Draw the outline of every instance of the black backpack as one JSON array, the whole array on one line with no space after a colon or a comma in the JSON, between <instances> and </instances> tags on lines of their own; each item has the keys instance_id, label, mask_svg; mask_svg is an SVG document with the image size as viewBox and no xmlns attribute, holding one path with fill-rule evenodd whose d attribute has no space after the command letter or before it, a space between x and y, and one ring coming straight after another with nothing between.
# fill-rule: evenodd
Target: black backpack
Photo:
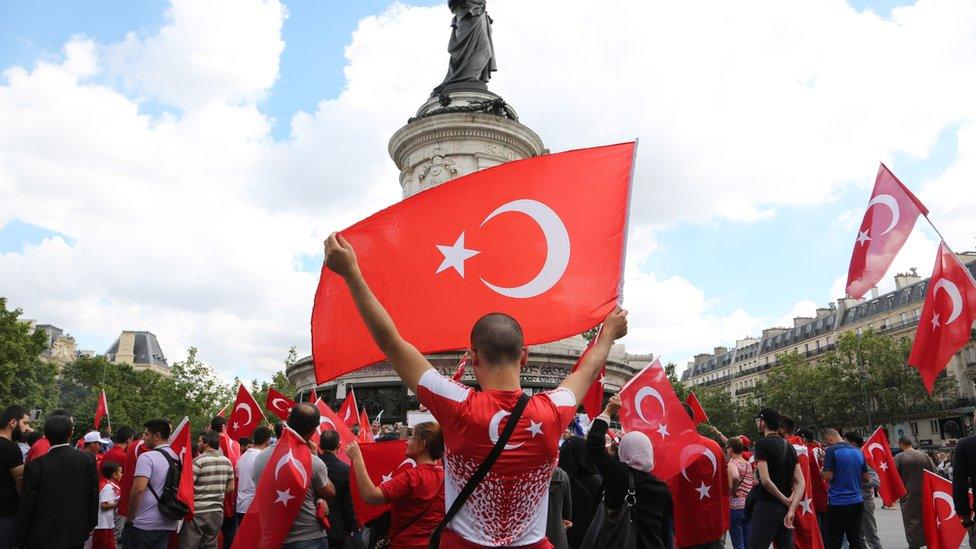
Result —
<instances>
[{"instance_id":1,"label":"black backpack","mask_svg":"<svg viewBox=\"0 0 976 549\"><path fill-rule=\"evenodd\" d=\"M190 512L189 506L179 500L177 495L181 478L182 468L182 462L174 458L167 452L160 449L154 449L163 455L169 465L164 484L162 494L157 494L150 483L148 488L157 501L159 510L162 516L169 519L178 520L184 519Z\"/></svg>"}]
</instances>

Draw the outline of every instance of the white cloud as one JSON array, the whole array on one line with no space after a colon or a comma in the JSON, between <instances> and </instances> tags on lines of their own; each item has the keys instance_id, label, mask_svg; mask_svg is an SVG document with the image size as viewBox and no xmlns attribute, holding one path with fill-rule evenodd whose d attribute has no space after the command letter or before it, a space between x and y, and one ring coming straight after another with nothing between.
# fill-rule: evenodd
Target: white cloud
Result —
<instances>
[{"instance_id":1,"label":"white cloud","mask_svg":"<svg viewBox=\"0 0 976 549\"><path fill-rule=\"evenodd\" d=\"M317 275L295 269L296 258L318 252L322 236L400 198L396 171L385 150L389 136L409 118L445 74L448 10L399 6L361 21L346 51L346 86L337 98L322 101L313 112L294 115L289 140L272 142L269 119L257 107L277 80L285 9L277 0L172 1L164 28L154 35L131 33L119 44L99 44L79 36L66 43L63 59L40 62L35 69L8 68L0 89L0 220L17 217L72 237L74 247L54 238L18 253L0 254L2 291L32 316L111 341L120 330L141 324L158 335L172 358L192 343L224 371L256 375L278 365L289 345L307 349L308 319ZM869 184L878 162L900 153L924 158L943 129L960 121L958 162L919 193L957 248L970 247L976 161L976 103L976 5L966 2L927 2L893 11L890 20L854 10L842 2L652 3L562 2L557 10L544 3L497 0L491 4L499 69L491 84L555 150L641 137L632 223L627 299L633 313L628 346L676 358L756 333L770 322L740 309L719 315L719 296L708 296L680 276L662 277L636 268L658 245L653 228L722 218L747 221L774 214L779 206L829 201L843 184ZM934 243L915 235L893 269L931 270ZM140 115L139 105L148 99L177 107L176 114Z\"/></svg>"}]
</instances>

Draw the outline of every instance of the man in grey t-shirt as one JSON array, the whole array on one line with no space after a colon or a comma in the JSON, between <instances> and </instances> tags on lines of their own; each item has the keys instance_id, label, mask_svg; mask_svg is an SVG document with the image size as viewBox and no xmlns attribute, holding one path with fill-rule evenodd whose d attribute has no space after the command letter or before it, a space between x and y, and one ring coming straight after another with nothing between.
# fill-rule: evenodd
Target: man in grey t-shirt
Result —
<instances>
[{"instance_id":1,"label":"man in grey t-shirt","mask_svg":"<svg viewBox=\"0 0 976 549\"><path fill-rule=\"evenodd\" d=\"M335 494L334 486L329 482L327 468L324 462L317 456L316 448L310 443L312 454L312 478L299 511L284 543L283 549L299 548L306 549L327 549L328 545L325 528L318 520L316 512L316 502L319 497L330 502ZM320 415L318 409L307 403L299 403L292 408L287 421L288 426L308 442L319 426ZM269 446L256 456L253 467L253 479L256 486L274 450L274 446Z\"/></svg>"},{"instance_id":2,"label":"man in grey t-shirt","mask_svg":"<svg viewBox=\"0 0 976 549\"><path fill-rule=\"evenodd\" d=\"M144 443L150 450L139 456L137 460L129 503L131 520L126 526L123 536L125 546L140 549L166 549L170 533L177 531L178 521L164 517L159 510L157 496L162 494L170 464L160 452L167 452L172 459L177 457L168 445L168 439L171 433L171 423L165 419L154 419L145 423Z\"/></svg>"}]
</instances>

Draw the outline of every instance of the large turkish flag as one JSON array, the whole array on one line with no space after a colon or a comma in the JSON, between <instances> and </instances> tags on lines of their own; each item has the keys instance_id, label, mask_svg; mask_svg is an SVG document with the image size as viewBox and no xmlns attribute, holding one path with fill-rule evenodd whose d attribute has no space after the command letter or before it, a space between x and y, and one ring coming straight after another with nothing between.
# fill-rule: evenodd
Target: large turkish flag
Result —
<instances>
[{"instance_id":1,"label":"large turkish flag","mask_svg":"<svg viewBox=\"0 0 976 549\"><path fill-rule=\"evenodd\" d=\"M416 461L405 456L407 442L404 438L398 440L366 444L361 444L360 449L368 475L377 487L390 480L405 468L416 467ZM389 504L373 505L366 503L360 495L356 475L350 473L350 490L357 520L362 525L378 517L390 509Z\"/></svg>"},{"instance_id":2,"label":"large turkish flag","mask_svg":"<svg viewBox=\"0 0 976 549\"><path fill-rule=\"evenodd\" d=\"M878 491L885 505L889 506L905 495L907 491L900 476L897 471L886 433L880 426L867 440L862 447L862 451L868 463L879 474L880 484Z\"/></svg>"},{"instance_id":3,"label":"large turkish flag","mask_svg":"<svg viewBox=\"0 0 976 549\"><path fill-rule=\"evenodd\" d=\"M956 549L960 547L966 535L966 530L961 522L961 518L956 512L952 492L952 483L936 474L926 470L923 473L922 497L921 501L923 526L927 549Z\"/></svg>"},{"instance_id":4,"label":"large turkish flag","mask_svg":"<svg viewBox=\"0 0 976 549\"><path fill-rule=\"evenodd\" d=\"M859 299L880 281L910 234L919 215L927 214L928 210L914 194L906 187L882 164L879 168L874 188L856 238L849 267L849 272L846 289L849 296Z\"/></svg>"},{"instance_id":5,"label":"large turkish flag","mask_svg":"<svg viewBox=\"0 0 976 549\"><path fill-rule=\"evenodd\" d=\"M287 421L288 416L292 408L296 404L292 400L273 388L269 388L266 400L266 408L273 413L283 421Z\"/></svg>"},{"instance_id":6,"label":"large turkish flag","mask_svg":"<svg viewBox=\"0 0 976 549\"><path fill-rule=\"evenodd\" d=\"M946 367L952 356L970 340L973 323L976 318L976 284L967 268L961 264L955 255L943 242L940 246L933 273L928 283L925 299L908 363L919 370L926 389L931 394L936 378Z\"/></svg>"},{"instance_id":7,"label":"large turkish flag","mask_svg":"<svg viewBox=\"0 0 976 549\"><path fill-rule=\"evenodd\" d=\"M639 431L645 433L651 440L654 452L654 466L651 472L661 480L666 480L679 473L684 464L680 463L681 452L686 446L697 443L700 436L697 431L694 424L674 390L659 361L655 361L628 381L620 391L622 405L618 415L624 431Z\"/></svg>"},{"instance_id":8,"label":"large turkish flag","mask_svg":"<svg viewBox=\"0 0 976 549\"><path fill-rule=\"evenodd\" d=\"M340 232L355 249L364 278L394 320L401 335L425 353L467 348L471 327L478 318L490 312L504 312L516 318L524 328L526 345L547 342L578 334L600 323L620 299L632 169L636 144L626 143L517 160L462 177L412 196ZM324 382L384 358L372 340L341 278L323 266L312 314L312 349L318 382Z\"/></svg>"},{"instance_id":9,"label":"large turkish flag","mask_svg":"<svg viewBox=\"0 0 976 549\"><path fill-rule=\"evenodd\" d=\"M673 501L676 546L681 548L705 545L723 539L725 532L729 530L730 507L728 475L724 452L716 442L704 436L699 436L698 441L682 448L679 453L680 473L670 478L667 482Z\"/></svg>"},{"instance_id":10,"label":"large turkish flag","mask_svg":"<svg viewBox=\"0 0 976 549\"><path fill-rule=\"evenodd\" d=\"M797 454L797 458L804 476L805 484L804 493L795 512L794 519L793 545L794 549L823 549L824 545L813 501L813 487L809 460L814 458L810 455L808 447L801 443L797 444L793 443L794 448Z\"/></svg>"}]
</instances>

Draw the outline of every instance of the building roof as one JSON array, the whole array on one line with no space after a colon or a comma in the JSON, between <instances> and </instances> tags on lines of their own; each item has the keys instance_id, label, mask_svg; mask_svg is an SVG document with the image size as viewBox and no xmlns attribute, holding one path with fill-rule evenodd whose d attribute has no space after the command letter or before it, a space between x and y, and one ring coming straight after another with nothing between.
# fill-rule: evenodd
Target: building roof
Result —
<instances>
[{"instance_id":1,"label":"building roof","mask_svg":"<svg viewBox=\"0 0 976 549\"><path fill-rule=\"evenodd\" d=\"M133 362L140 365L147 364L160 366L168 368L168 362L155 335L147 331L128 331L119 336L105 354L109 360L114 362L119 351L119 346L122 338L126 333L130 333L134 335L132 353L134 356Z\"/></svg>"}]
</instances>

